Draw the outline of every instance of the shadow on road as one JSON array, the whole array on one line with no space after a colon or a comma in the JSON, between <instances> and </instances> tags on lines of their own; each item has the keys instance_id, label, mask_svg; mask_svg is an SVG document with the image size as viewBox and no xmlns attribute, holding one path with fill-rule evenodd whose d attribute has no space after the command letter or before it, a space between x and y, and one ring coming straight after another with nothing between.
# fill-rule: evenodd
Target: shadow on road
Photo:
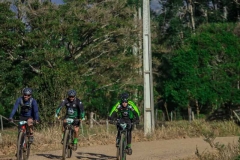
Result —
<instances>
[{"instance_id":1,"label":"shadow on road","mask_svg":"<svg viewBox=\"0 0 240 160\"><path fill-rule=\"evenodd\" d=\"M79 159L83 159L81 158L92 160L104 160L102 159L106 160L104 159L112 160L110 159L115 159L117 158L113 156L109 156L104 154L90 153L82 152L78 152L79 156L75 156Z\"/></svg>"},{"instance_id":2,"label":"shadow on road","mask_svg":"<svg viewBox=\"0 0 240 160\"><path fill-rule=\"evenodd\" d=\"M59 156L51 154L37 154L35 155L40 156L50 159L62 159L62 156Z\"/></svg>"}]
</instances>

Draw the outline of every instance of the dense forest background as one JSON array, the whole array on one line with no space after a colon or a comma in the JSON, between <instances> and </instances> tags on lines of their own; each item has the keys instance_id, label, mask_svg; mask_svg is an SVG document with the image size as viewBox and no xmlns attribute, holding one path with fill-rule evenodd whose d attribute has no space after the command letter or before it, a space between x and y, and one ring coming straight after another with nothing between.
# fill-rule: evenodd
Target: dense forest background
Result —
<instances>
[{"instance_id":1,"label":"dense forest background","mask_svg":"<svg viewBox=\"0 0 240 160\"><path fill-rule=\"evenodd\" d=\"M134 0L123 0L119 1L109 0L67 0L61 5L54 4L49 1L24 0L20 1L0 1L0 8L0 104L0 114L8 117L10 112L17 97L21 96L21 90L25 87L31 87L34 91L33 97L37 99L39 106L41 119L45 122L53 121L54 113L61 100L66 97L67 90L72 89L76 90L79 98L84 102L86 113L93 112L98 114L100 118L106 118L109 111L119 98L119 94L126 91L130 93L131 99L137 103L141 111L143 111L142 30L141 9L142 1ZM240 0L163 0L159 2L161 12L151 11L151 25L155 108L167 112L175 111L180 119L184 117L185 111L190 108L199 114L208 115L215 109L222 107L235 107L240 105Z\"/></svg>"}]
</instances>

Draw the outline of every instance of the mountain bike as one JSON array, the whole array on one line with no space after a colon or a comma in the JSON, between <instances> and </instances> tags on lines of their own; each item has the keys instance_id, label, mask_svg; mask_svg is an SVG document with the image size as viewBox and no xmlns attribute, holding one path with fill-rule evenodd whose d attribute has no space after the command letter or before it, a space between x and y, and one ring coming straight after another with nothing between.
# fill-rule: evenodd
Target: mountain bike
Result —
<instances>
[{"instance_id":1,"label":"mountain bike","mask_svg":"<svg viewBox=\"0 0 240 160\"><path fill-rule=\"evenodd\" d=\"M126 160L126 155L127 139L128 131L127 127L127 123L123 122L122 123L119 119L116 123L119 127L120 137L120 141L118 142L119 144L117 146L117 152L116 154L117 160ZM132 123L131 124L132 126Z\"/></svg>"},{"instance_id":2,"label":"mountain bike","mask_svg":"<svg viewBox=\"0 0 240 160\"><path fill-rule=\"evenodd\" d=\"M73 144L74 146L73 142L74 138L73 136L74 130L74 126L72 124L74 121L74 119L70 118L66 118L66 121L67 125L65 127L64 137L63 141L63 145L62 156L63 160L65 160L67 158L71 158L72 154Z\"/></svg>"},{"instance_id":3,"label":"mountain bike","mask_svg":"<svg viewBox=\"0 0 240 160\"><path fill-rule=\"evenodd\" d=\"M30 133L29 128L27 124L27 121L18 121L19 123L19 130L17 142L17 150L16 157L17 155L17 160L28 160L30 154L31 142L29 140Z\"/></svg>"}]
</instances>

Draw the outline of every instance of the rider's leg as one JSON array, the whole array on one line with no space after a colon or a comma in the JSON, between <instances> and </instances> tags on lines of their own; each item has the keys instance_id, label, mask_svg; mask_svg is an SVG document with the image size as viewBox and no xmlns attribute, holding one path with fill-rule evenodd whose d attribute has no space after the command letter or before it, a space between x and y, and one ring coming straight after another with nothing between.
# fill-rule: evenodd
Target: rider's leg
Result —
<instances>
[{"instance_id":1,"label":"rider's leg","mask_svg":"<svg viewBox=\"0 0 240 160\"><path fill-rule=\"evenodd\" d=\"M75 130L74 135L74 143L77 143L78 141L79 130L79 126L75 126L74 129Z\"/></svg>"},{"instance_id":2,"label":"rider's leg","mask_svg":"<svg viewBox=\"0 0 240 160\"><path fill-rule=\"evenodd\" d=\"M27 119L27 123L29 131L29 141L32 142L34 141L33 132L33 117L32 119L31 117Z\"/></svg>"},{"instance_id":3,"label":"rider's leg","mask_svg":"<svg viewBox=\"0 0 240 160\"><path fill-rule=\"evenodd\" d=\"M117 125L117 132L116 143L116 147L120 146L119 145L120 137L119 127Z\"/></svg>"},{"instance_id":4,"label":"rider's leg","mask_svg":"<svg viewBox=\"0 0 240 160\"><path fill-rule=\"evenodd\" d=\"M127 152L130 156L132 153L131 145L132 135L132 128L130 125L128 129L127 142Z\"/></svg>"},{"instance_id":5,"label":"rider's leg","mask_svg":"<svg viewBox=\"0 0 240 160\"><path fill-rule=\"evenodd\" d=\"M128 132L127 139L127 146L131 148L131 142L132 136L132 132L131 128Z\"/></svg>"},{"instance_id":6,"label":"rider's leg","mask_svg":"<svg viewBox=\"0 0 240 160\"><path fill-rule=\"evenodd\" d=\"M73 150L77 150L78 137L79 133L80 120L79 119L75 119L74 124L73 122L74 126L74 140L73 145L74 143L73 147Z\"/></svg>"}]
</instances>

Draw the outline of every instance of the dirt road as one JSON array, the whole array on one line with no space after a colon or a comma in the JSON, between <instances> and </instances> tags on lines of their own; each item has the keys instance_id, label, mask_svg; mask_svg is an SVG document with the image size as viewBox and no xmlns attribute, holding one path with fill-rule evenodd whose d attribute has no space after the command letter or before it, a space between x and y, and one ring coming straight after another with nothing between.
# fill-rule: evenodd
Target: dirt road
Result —
<instances>
[{"instance_id":1,"label":"dirt road","mask_svg":"<svg viewBox=\"0 0 240 160\"><path fill-rule=\"evenodd\" d=\"M213 151L209 144L201 138L185 138L187 139L166 140L132 143L133 154L127 157L128 160L176 160L193 156L195 156L196 146L201 153L207 150L209 151ZM116 159L115 157L116 149L114 145L105 145L101 146L93 146L80 148L75 152L73 152L73 156L69 159L72 160L111 160ZM56 151L52 151L41 153L36 153L31 156L29 160L44 160L57 159L61 159L61 155L62 151L58 150ZM222 144L226 144L233 143L237 144L238 137L219 137L214 140L214 143L218 142Z\"/></svg>"}]
</instances>

